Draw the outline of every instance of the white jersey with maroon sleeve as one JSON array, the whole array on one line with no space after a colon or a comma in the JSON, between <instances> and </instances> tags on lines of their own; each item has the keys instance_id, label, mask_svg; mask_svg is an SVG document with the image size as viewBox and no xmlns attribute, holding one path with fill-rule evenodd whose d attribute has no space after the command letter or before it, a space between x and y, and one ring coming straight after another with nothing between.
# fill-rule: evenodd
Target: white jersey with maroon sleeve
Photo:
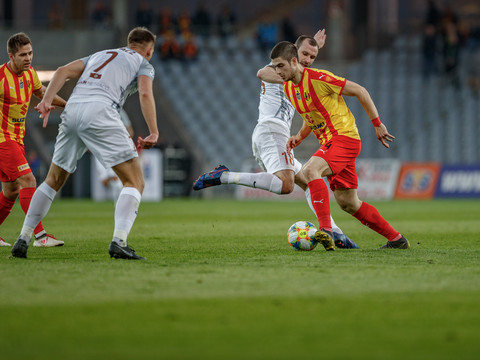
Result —
<instances>
[{"instance_id":1,"label":"white jersey with maroon sleeve","mask_svg":"<svg viewBox=\"0 0 480 360\"><path fill-rule=\"evenodd\" d=\"M123 48L104 50L91 55L85 58L81 59L85 64L85 68L69 100L69 103L91 102L94 101L106 102L113 105L119 109L122 108L127 97L137 91L137 77L144 74L153 80L154 76L154 68L145 58L135 51L125 47Z\"/></svg>"}]
</instances>

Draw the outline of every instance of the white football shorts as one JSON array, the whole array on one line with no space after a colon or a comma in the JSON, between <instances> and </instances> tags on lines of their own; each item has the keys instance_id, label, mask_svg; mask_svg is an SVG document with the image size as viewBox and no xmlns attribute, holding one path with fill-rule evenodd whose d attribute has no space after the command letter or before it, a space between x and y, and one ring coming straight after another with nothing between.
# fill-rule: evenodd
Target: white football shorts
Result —
<instances>
[{"instance_id":1,"label":"white football shorts","mask_svg":"<svg viewBox=\"0 0 480 360\"><path fill-rule=\"evenodd\" d=\"M293 150L289 153L286 152L286 145L290 136L288 128L285 125L267 121L257 123L252 135L252 148L255 159L260 166L268 173L275 173L281 170L293 170L296 175L301 169L302 165L294 156Z\"/></svg>"},{"instance_id":2,"label":"white football shorts","mask_svg":"<svg viewBox=\"0 0 480 360\"><path fill-rule=\"evenodd\" d=\"M136 148L120 118L118 110L103 102L90 102L86 103L68 103L61 116L62 120L56 140L52 162L71 174L75 171L78 161L88 149L105 168L109 168L139 156Z\"/></svg>"}]
</instances>

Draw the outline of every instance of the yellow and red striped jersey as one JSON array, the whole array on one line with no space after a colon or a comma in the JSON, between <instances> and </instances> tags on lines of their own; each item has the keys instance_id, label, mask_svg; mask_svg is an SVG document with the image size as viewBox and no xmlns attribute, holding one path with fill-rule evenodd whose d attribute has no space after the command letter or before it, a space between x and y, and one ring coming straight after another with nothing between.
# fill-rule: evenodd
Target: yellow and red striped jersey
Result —
<instances>
[{"instance_id":1,"label":"yellow and red striped jersey","mask_svg":"<svg viewBox=\"0 0 480 360\"><path fill-rule=\"evenodd\" d=\"M32 67L28 70L23 72L19 75L14 74L5 63L0 69L0 107L2 110L2 119L0 131L0 143L9 140L16 141L23 145L23 140L25 132L25 120L33 92L40 89L42 85L35 70Z\"/></svg>"},{"instance_id":2,"label":"yellow and red striped jersey","mask_svg":"<svg viewBox=\"0 0 480 360\"><path fill-rule=\"evenodd\" d=\"M300 83L296 86L291 80L283 84L284 92L297 111L312 130L319 141L322 145L329 141L334 135L344 135L356 139L360 139L354 117L341 95L347 79L335 75L328 71L311 68L305 68Z\"/></svg>"}]
</instances>

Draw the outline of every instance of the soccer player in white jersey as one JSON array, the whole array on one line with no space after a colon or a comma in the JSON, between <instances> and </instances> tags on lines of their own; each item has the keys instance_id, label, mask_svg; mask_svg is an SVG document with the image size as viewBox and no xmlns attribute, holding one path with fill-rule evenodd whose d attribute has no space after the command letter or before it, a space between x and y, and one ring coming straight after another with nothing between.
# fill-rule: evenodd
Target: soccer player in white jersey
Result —
<instances>
[{"instance_id":1,"label":"soccer player in white jersey","mask_svg":"<svg viewBox=\"0 0 480 360\"><path fill-rule=\"evenodd\" d=\"M135 28L129 33L126 47L101 51L88 57L76 60L57 69L48 87L42 100L35 109L39 112L45 127L51 110L55 108L50 104L67 79L79 78L62 115L51 165L45 181L38 187L33 197L20 234L12 249L13 257L26 258L32 232L36 225L47 213L57 192L61 189L70 174L75 171L77 162L88 149L106 167L112 167L124 186L118 198L115 210L115 226L112 240L108 250L111 257L116 258L145 260L127 245L127 237L134 223L144 187L144 180L135 146L120 118L120 111L127 97L138 90L141 109L150 133L145 139L138 137L137 145L144 149L152 148L158 141L158 132L153 87L154 69L149 61L154 53L155 35L145 28Z\"/></svg>"},{"instance_id":2,"label":"soccer player in white jersey","mask_svg":"<svg viewBox=\"0 0 480 360\"><path fill-rule=\"evenodd\" d=\"M252 147L254 156L257 162L266 172L260 173L231 172L226 166L222 165L209 172L202 175L194 182L193 189L198 190L208 187L224 184L236 184L266 190L278 194L288 194L292 192L295 184L301 187L305 192L308 204L314 213L306 180L300 172L302 165L294 156L293 151L287 152L286 147L290 134L295 109L285 95L283 89L283 81L275 72L274 68L269 64L258 71L257 76L262 80L260 97L258 122L253 132L252 139ZM313 63L317 56L319 48L323 48L326 38L324 29L317 32L313 38L302 34L295 43L298 49L299 60L304 67L308 67ZM359 248L356 244L347 237L331 218L335 243L338 248Z\"/></svg>"}]
</instances>

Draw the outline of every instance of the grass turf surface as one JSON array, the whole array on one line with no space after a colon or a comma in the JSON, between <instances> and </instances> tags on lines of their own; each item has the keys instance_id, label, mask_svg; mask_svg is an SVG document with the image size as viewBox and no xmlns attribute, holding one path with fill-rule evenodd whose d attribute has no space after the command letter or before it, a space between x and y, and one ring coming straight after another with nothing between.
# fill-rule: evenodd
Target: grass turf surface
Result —
<instances>
[{"instance_id":1,"label":"grass turf surface","mask_svg":"<svg viewBox=\"0 0 480 360\"><path fill-rule=\"evenodd\" d=\"M286 242L286 230L296 220L317 221L304 202L273 201L269 202L218 200L166 200L160 203L143 203L128 242L147 262L109 259L107 250L113 227L113 204L84 201L56 200L44 222L46 229L65 241L65 247L45 249L29 247L27 260L10 258L10 248L0 248L0 337L1 359L228 359L477 359L480 352L480 200L402 201L373 203L384 217L411 241L411 250L375 250L384 239L332 205L333 215L337 223L362 249L325 252L321 246L310 252L294 252ZM0 236L13 243L25 217L17 203L13 212L0 229Z\"/></svg>"}]
</instances>

